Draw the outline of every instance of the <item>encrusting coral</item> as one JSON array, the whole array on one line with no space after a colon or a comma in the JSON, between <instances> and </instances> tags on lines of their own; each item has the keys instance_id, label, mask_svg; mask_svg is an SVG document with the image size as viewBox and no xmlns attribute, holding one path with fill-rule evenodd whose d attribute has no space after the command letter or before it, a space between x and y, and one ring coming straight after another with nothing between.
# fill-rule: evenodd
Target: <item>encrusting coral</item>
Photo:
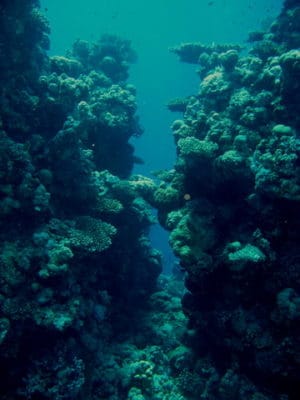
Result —
<instances>
[{"instance_id":1,"label":"encrusting coral","mask_svg":"<svg viewBox=\"0 0 300 400\"><path fill-rule=\"evenodd\" d=\"M282 12L267 32L254 32L249 36L250 50L246 53L241 45L187 43L171 49L182 61L197 64L201 81L196 95L170 101L169 109L185 113L171 125L178 153L174 170L156 172L156 180L138 175L130 176L135 159L130 137L143 133L136 115L135 87L127 83L130 64L137 58L128 41L108 34L93 44L78 39L67 55L47 57L49 25L40 12L38 0L3 2L0 7L0 63L1 67L0 134L0 339L0 399L175 400L299 400L299 330L300 306L299 208L300 190L299 150L299 75L300 9L297 0L286 0ZM170 242L180 263L172 277L158 277L161 270L161 254L151 246L148 234L154 219L151 206L158 209L158 220L170 233Z\"/></svg>"},{"instance_id":2,"label":"encrusting coral","mask_svg":"<svg viewBox=\"0 0 300 400\"><path fill-rule=\"evenodd\" d=\"M160 175L161 183L156 190L157 194L165 187L172 188L172 197L166 194L167 208L165 199L155 196L159 220L170 232L170 242L186 274L186 292L183 299L183 308L189 319L190 335L189 344L197 358L192 368L185 371L185 393L188 399L222 399L251 400L256 399L297 400L300 394L299 377L300 369L299 314L300 266L298 233L300 228L299 209L300 162L299 76L300 10L298 1L285 1L282 11L268 31L250 34L251 47L247 53L241 51L241 46L221 45L183 44L170 50L179 56L181 61L198 64L201 81L198 94L174 102L174 111L184 111L183 119L174 121L172 127L177 148L177 160L173 170Z\"/></svg>"},{"instance_id":3,"label":"encrusting coral","mask_svg":"<svg viewBox=\"0 0 300 400\"><path fill-rule=\"evenodd\" d=\"M0 5L1 76L0 131L0 284L0 320L1 372L0 397L4 399L56 399L97 398L97 374L101 367L109 368L104 360L110 353L104 350L105 343L113 343L113 337L126 333L135 322L139 310L144 308L156 285L156 280L161 270L161 257L159 252L151 247L147 234L153 219L150 207L143 198L142 191L150 192L140 180L128 180L134 161L133 147L129 143L130 136L142 133L136 114L135 88L126 82L130 64L136 58L129 41L113 36L104 36L95 44L77 41L69 55L47 57L49 26L39 10L37 0L22 2L15 0ZM112 398L119 392L125 400L130 384L105 398Z\"/></svg>"}]
</instances>

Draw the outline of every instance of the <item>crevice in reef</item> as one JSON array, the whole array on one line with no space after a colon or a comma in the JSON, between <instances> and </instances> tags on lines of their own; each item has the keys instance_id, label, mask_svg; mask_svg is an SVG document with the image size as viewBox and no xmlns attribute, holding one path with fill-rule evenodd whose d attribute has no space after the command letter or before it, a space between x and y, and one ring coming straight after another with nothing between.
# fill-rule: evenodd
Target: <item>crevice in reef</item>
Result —
<instances>
[{"instance_id":1,"label":"crevice in reef","mask_svg":"<svg viewBox=\"0 0 300 400\"><path fill-rule=\"evenodd\" d=\"M253 32L249 37L251 50L245 55L240 45L204 45L200 43L187 43L171 49L182 61L197 65L201 81L199 94L170 101L169 109L184 114L172 124L177 153L174 170L157 172L156 180L131 173L136 158L129 138L141 135L134 86L128 83L130 65L137 58L129 41L113 35L104 35L97 43L77 40L68 56L48 56L49 28L36 0L12 1L0 5L0 301L0 397L4 400L105 400L299 400L300 345L299 340L300 298L299 209L300 193L299 124L300 9L296 0L287 0L280 15L266 32ZM170 243L181 266L170 276L161 275L161 254L150 245L149 230L154 221L151 208L157 209L159 223L170 232Z\"/></svg>"}]
</instances>

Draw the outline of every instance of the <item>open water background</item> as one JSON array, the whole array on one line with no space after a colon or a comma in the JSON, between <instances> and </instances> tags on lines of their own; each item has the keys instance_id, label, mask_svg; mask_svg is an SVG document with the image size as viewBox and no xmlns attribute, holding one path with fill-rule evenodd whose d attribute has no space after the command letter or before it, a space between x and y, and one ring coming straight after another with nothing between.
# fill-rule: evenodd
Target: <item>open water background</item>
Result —
<instances>
[{"instance_id":1,"label":"open water background","mask_svg":"<svg viewBox=\"0 0 300 400\"><path fill-rule=\"evenodd\" d=\"M245 43L249 31L265 28L281 10L283 0L150 0L41 0L41 6L50 23L51 29L51 54L64 55L77 38L95 42L105 33L115 34L132 41L132 45L138 55L138 62L132 66L129 81L137 87L138 111L144 131L142 137L133 140L137 155L144 160L144 164L137 165L133 172L149 176L151 171L172 168L175 158L175 148L170 128L171 122L181 116L168 111L166 104L172 98L198 93L199 79L195 71L195 66L180 63L174 54L169 52L168 48L184 42L221 43ZM170 271L175 261L168 244L167 234L158 225L152 228L151 236L154 246L163 251L165 271Z\"/></svg>"}]
</instances>

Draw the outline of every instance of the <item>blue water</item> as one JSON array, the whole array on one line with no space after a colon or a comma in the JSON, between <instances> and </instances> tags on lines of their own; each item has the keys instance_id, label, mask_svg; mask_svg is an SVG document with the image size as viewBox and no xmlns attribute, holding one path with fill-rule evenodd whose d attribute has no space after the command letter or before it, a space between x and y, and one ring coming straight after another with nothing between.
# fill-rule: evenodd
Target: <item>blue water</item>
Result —
<instances>
[{"instance_id":1,"label":"blue water","mask_svg":"<svg viewBox=\"0 0 300 400\"><path fill-rule=\"evenodd\" d=\"M65 54L77 38L95 42L103 33L112 33L132 41L132 45L138 54L138 62L132 66L129 81L137 87L138 113L145 131L141 137L133 140L137 155L144 160L144 164L138 164L133 172L148 175L153 171L172 167L175 159L175 148L170 128L172 121L180 116L168 111L166 104L172 98L196 93L200 80L195 72L195 66L180 63L174 54L169 52L168 48L184 42L223 43L244 43L249 31L265 28L278 14L282 6L282 0L213 0L154 0L150 1L132 0L41 0L41 6L51 24L51 54ZM156 225L151 234L153 244L164 253L165 270L172 269L174 258L167 242L167 235Z\"/></svg>"},{"instance_id":2,"label":"blue water","mask_svg":"<svg viewBox=\"0 0 300 400\"><path fill-rule=\"evenodd\" d=\"M300 216L299 212L300 186L299 140L300 112L299 48L300 38L300 0L163 0L159 1L83 0L0 0L0 239L0 400L300 400ZM204 56L202 65L183 64L167 48L192 49L181 42L202 43L209 53L216 43L217 53ZM150 233L152 245L162 251L164 272L158 254L148 241L149 209L143 198L155 207L160 223L154 224ZM188 101L185 115L170 112L166 105L172 99L196 94ZM134 116L135 106L129 83L137 88L137 112L145 133L140 137L133 136L140 132ZM151 189L137 177L130 177L131 172L156 179L162 190ZM51 47L47 56L48 30L43 14L48 18L51 29ZM132 47L139 56L133 65L122 64L130 60ZM246 45L237 59L234 44ZM247 43L248 32L266 32L251 36L256 43ZM176 171L158 174L151 172L162 169L172 171L175 162ZM170 126L175 125L176 148ZM196 68L204 69L202 83ZM169 237L178 260L168 244ZM140 157L144 162L132 166Z\"/></svg>"}]
</instances>

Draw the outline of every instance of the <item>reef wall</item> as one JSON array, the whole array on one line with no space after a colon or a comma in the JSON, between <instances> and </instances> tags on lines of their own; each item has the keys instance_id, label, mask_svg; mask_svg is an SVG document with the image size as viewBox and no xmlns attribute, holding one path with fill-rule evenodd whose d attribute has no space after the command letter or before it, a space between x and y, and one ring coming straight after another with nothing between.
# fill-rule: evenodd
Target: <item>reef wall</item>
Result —
<instances>
[{"instance_id":1,"label":"reef wall","mask_svg":"<svg viewBox=\"0 0 300 400\"><path fill-rule=\"evenodd\" d=\"M0 2L0 73L1 89L0 112L0 376L0 399L86 399L113 398L118 391L117 378L112 374L109 382L107 369L111 367L108 348L112 338L124 338L135 331L139 312L146 304L156 285L156 279L161 270L160 254L150 246L147 234L153 219L150 208L142 197L152 182L140 177L128 179L135 160L132 146L128 143L130 136L142 134L136 115L135 88L127 83L129 65L136 57L128 42L114 36L105 36L93 44L78 40L69 55L48 57L49 37L49 26L40 12L38 0L12 0ZM124 382L123 392L127 394L127 386Z\"/></svg>"},{"instance_id":2,"label":"reef wall","mask_svg":"<svg viewBox=\"0 0 300 400\"><path fill-rule=\"evenodd\" d=\"M136 159L129 138L142 133L136 114L135 88L127 83L130 64L137 58L128 41L115 36L103 36L96 44L78 40L67 56L47 56L50 28L39 9L38 0L3 0L0 6L0 322L0 397L4 400L81 400L298 400L300 395L300 276L299 231L300 173L299 150L300 9L296 0L286 0L282 12L267 32L254 32L249 35L250 51L239 45L207 45L188 43L171 49L183 61L197 65L201 83L197 95L171 101L168 108L183 112L183 119L175 121L172 127L177 148L177 161L173 170L158 172L159 184L146 177L130 175ZM178 279L157 278L161 270L160 254L149 245L148 230L153 218L149 204L157 208L159 220L170 232L170 242L186 276L185 291ZM184 290L183 307L186 317L182 314L179 299Z\"/></svg>"},{"instance_id":3,"label":"reef wall","mask_svg":"<svg viewBox=\"0 0 300 400\"><path fill-rule=\"evenodd\" d=\"M280 15L266 32L254 32L249 35L250 49L244 49L239 45L203 45L199 43L187 43L171 49L184 62L196 64L201 81L198 94L184 99L176 99L170 102L169 109L183 112L183 119L174 121L172 128L177 148L177 161L173 170L160 173L161 183L153 195L153 203L159 210L159 220L170 232L170 242L186 274L186 293L183 299L183 308L189 319L190 332L185 339L197 356L196 362L183 365L182 372L186 377L184 392L187 399L235 400L297 400L300 395L300 264L299 241L300 217L300 141L299 137L300 121L300 50L300 10L298 1L286 1Z\"/></svg>"}]
</instances>

